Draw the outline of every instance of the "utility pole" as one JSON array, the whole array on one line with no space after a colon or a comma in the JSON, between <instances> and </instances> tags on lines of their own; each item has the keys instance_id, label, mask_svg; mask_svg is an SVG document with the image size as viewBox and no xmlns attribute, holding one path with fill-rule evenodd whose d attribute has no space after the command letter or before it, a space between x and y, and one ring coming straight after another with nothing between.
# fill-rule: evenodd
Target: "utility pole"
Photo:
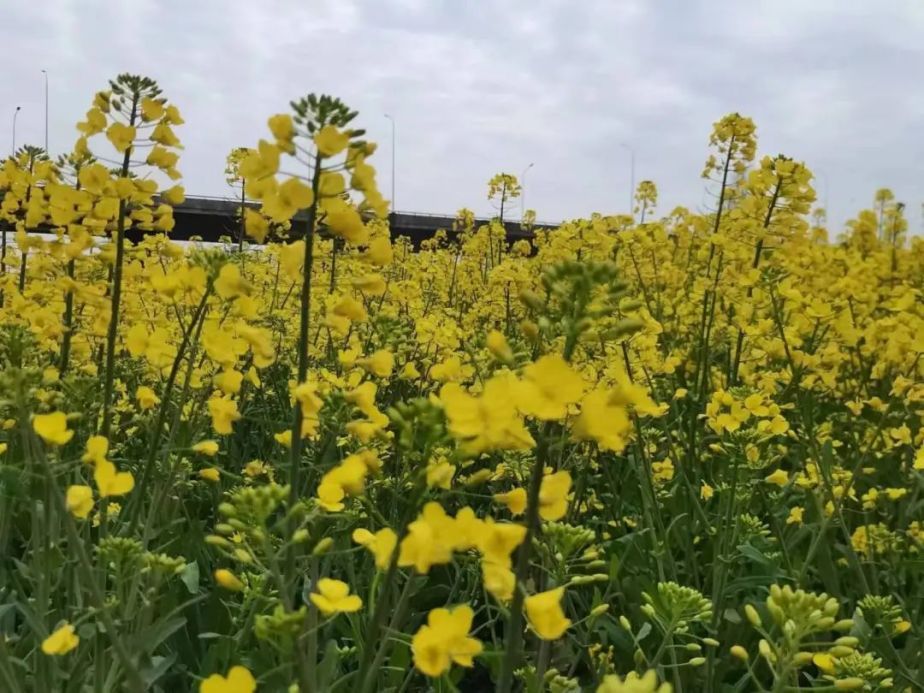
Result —
<instances>
[{"instance_id":1,"label":"utility pole","mask_svg":"<svg viewBox=\"0 0 924 693\"><path fill-rule=\"evenodd\" d=\"M17 106L14 111L12 123L12 147L11 154L15 154L16 144L16 126L18 114L21 110L21 106Z\"/></svg>"},{"instance_id":2,"label":"utility pole","mask_svg":"<svg viewBox=\"0 0 924 693\"><path fill-rule=\"evenodd\" d=\"M49 95L48 74L47 70L43 69L41 71L44 76L45 116L45 152L50 158L49 145Z\"/></svg>"},{"instance_id":3,"label":"utility pole","mask_svg":"<svg viewBox=\"0 0 924 693\"><path fill-rule=\"evenodd\" d=\"M625 143L620 143L620 146L628 151L630 156L630 175L629 198L629 212L632 217L634 223L634 206L635 184L635 150L629 145Z\"/></svg>"},{"instance_id":4,"label":"utility pole","mask_svg":"<svg viewBox=\"0 0 924 693\"><path fill-rule=\"evenodd\" d=\"M521 221L524 217L525 213L525 180L527 172L534 166L534 163L530 163L523 171L520 178L521 194Z\"/></svg>"},{"instance_id":5,"label":"utility pole","mask_svg":"<svg viewBox=\"0 0 924 693\"><path fill-rule=\"evenodd\" d=\"M387 113L383 115L391 122L391 205L392 213L396 212L396 182L395 178L396 168L396 130L395 121L393 117Z\"/></svg>"}]
</instances>

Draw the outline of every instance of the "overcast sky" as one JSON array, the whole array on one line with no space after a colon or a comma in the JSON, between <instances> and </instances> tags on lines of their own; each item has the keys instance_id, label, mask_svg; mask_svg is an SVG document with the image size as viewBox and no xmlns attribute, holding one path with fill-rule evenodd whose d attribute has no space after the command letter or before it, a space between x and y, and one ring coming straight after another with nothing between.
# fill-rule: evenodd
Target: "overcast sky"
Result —
<instances>
[{"instance_id":1,"label":"overcast sky","mask_svg":"<svg viewBox=\"0 0 924 693\"><path fill-rule=\"evenodd\" d=\"M627 210L630 147L636 152L636 177L656 180L664 214L679 203L700 210L710 202L700 175L712 122L735 109L757 121L760 153L792 155L819 173L819 199L827 192L833 219L840 222L870 202L875 188L888 185L909 207L912 228L920 233L924 181L924 2L917 0L784 0L741 2L610 0L97 0L1 1L0 31L7 59L0 81L1 147L10 147L13 110L21 104L16 142L41 144L44 137L43 67L50 75L50 149L56 153L70 148L93 93L117 72L132 71L155 77L188 122L178 131L185 145L180 164L188 194L225 195L224 157L233 146L252 146L266 134L266 116L287 109L288 101L312 91L336 94L361 113L357 121L381 147L374 160L385 196L390 196L391 113L397 125L397 209L452 213L463 205L487 214L486 181L498 170L519 174L534 162L526 177L526 205L547 221Z\"/></svg>"}]
</instances>

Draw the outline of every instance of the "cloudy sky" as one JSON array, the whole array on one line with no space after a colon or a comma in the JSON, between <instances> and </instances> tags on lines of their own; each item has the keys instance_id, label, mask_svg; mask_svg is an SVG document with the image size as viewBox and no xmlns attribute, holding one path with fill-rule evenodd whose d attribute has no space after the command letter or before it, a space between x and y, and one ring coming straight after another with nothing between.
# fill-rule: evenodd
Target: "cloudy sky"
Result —
<instances>
[{"instance_id":1,"label":"cloudy sky","mask_svg":"<svg viewBox=\"0 0 924 693\"><path fill-rule=\"evenodd\" d=\"M10 147L12 112L20 104L17 141L41 144L44 137L43 67L50 74L50 149L68 150L93 93L117 72L130 71L154 76L188 121L179 131L186 148L180 164L189 194L225 195L224 156L233 146L251 146L266 133L266 116L285 110L290 100L312 91L336 94L361 113L358 121L381 146L375 162L386 197L391 187L391 113L397 126L397 209L451 213L464 206L489 214L485 182L498 170L519 174L526 168L526 205L547 221L627 210L630 148L636 153L636 179L655 179L661 191L661 212L679 204L701 209L710 203L700 176L712 122L734 109L756 119L761 153L793 155L818 173L819 199L827 195L833 220L840 222L869 202L876 187L888 186L908 205L914 229L920 231L924 182L924 4L918 0L783 0L744 2L689 0L286 0L48 0L29 2L4 1L0 25L7 61L0 82L0 148Z\"/></svg>"}]
</instances>

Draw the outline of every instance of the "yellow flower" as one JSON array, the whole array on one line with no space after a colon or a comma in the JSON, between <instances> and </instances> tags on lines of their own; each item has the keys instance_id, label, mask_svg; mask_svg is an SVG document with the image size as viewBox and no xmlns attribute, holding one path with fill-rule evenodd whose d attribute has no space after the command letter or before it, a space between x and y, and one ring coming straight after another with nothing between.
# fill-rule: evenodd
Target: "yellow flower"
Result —
<instances>
[{"instance_id":1,"label":"yellow flower","mask_svg":"<svg viewBox=\"0 0 924 693\"><path fill-rule=\"evenodd\" d=\"M43 414L35 415L32 422L33 430L48 444L59 446L66 444L73 436L75 433L67 428L67 416L62 412L54 412L49 414Z\"/></svg>"},{"instance_id":2,"label":"yellow flower","mask_svg":"<svg viewBox=\"0 0 924 693\"><path fill-rule=\"evenodd\" d=\"M359 359L356 363L368 372L380 378L386 378L391 375L394 364L394 357L389 350L380 349L376 351L368 358Z\"/></svg>"},{"instance_id":3,"label":"yellow flower","mask_svg":"<svg viewBox=\"0 0 924 693\"><path fill-rule=\"evenodd\" d=\"M192 446L193 451L210 457L216 455L219 449L219 444L213 440L205 440L197 443Z\"/></svg>"},{"instance_id":4,"label":"yellow flower","mask_svg":"<svg viewBox=\"0 0 924 693\"><path fill-rule=\"evenodd\" d=\"M94 479L98 489L100 497L104 498L112 496L120 496L128 493L134 488L134 479L131 472L117 472L114 464L107 460L98 460L95 465Z\"/></svg>"},{"instance_id":5,"label":"yellow flower","mask_svg":"<svg viewBox=\"0 0 924 693\"><path fill-rule=\"evenodd\" d=\"M702 481L700 489L700 498L705 501L709 500L713 497L714 493L714 488L704 481Z\"/></svg>"},{"instance_id":6,"label":"yellow flower","mask_svg":"<svg viewBox=\"0 0 924 693\"><path fill-rule=\"evenodd\" d=\"M141 109L142 119L145 121L149 121L158 120L164 116L164 105L161 101L148 97L146 97L141 100Z\"/></svg>"},{"instance_id":7,"label":"yellow flower","mask_svg":"<svg viewBox=\"0 0 924 693\"><path fill-rule=\"evenodd\" d=\"M126 151L132 144L136 135L136 128L117 122L113 122L106 131L106 135L117 151L121 153Z\"/></svg>"},{"instance_id":8,"label":"yellow flower","mask_svg":"<svg viewBox=\"0 0 924 693\"><path fill-rule=\"evenodd\" d=\"M565 587L559 587L550 590L526 597L525 602L525 608L530 625L539 637L544 640L554 640L560 638L572 623L565 615L561 606L561 601L564 595Z\"/></svg>"},{"instance_id":9,"label":"yellow flower","mask_svg":"<svg viewBox=\"0 0 924 693\"><path fill-rule=\"evenodd\" d=\"M400 545L398 563L399 567L413 566L419 574L427 574L432 565L449 563L452 559L454 522L452 518L448 517L442 507L437 502L429 502L415 521L409 524L407 533Z\"/></svg>"},{"instance_id":10,"label":"yellow flower","mask_svg":"<svg viewBox=\"0 0 924 693\"><path fill-rule=\"evenodd\" d=\"M348 242L354 245L362 245L368 241L369 231L365 225L359 213L353 206L343 199L337 197L324 199L321 206L324 214L323 222L331 232L343 238Z\"/></svg>"},{"instance_id":11,"label":"yellow flower","mask_svg":"<svg viewBox=\"0 0 924 693\"><path fill-rule=\"evenodd\" d=\"M768 483L783 487L789 482L789 476L785 471L778 469L763 479Z\"/></svg>"},{"instance_id":12,"label":"yellow flower","mask_svg":"<svg viewBox=\"0 0 924 693\"><path fill-rule=\"evenodd\" d=\"M290 220L298 211L310 207L314 200L312 189L296 178L289 178L279 186L274 192L264 195L263 200L262 213L277 223L284 223Z\"/></svg>"},{"instance_id":13,"label":"yellow flower","mask_svg":"<svg viewBox=\"0 0 924 693\"><path fill-rule=\"evenodd\" d=\"M527 503L527 493L525 489L521 488L517 488L507 492L493 495L494 500L505 505L512 515L520 515L525 511Z\"/></svg>"},{"instance_id":14,"label":"yellow flower","mask_svg":"<svg viewBox=\"0 0 924 693\"><path fill-rule=\"evenodd\" d=\"M5 443L0 443L0 455L4 454L8 449L8 444L4 442Z\"/></svg>"},{"instance_id":15,"label":"yellow flower","mask_svg":"<svg viewBox=\"0 0 924 693\"><path fill-rule=\"evenodd\" d=\"M317 584L318 593L310 593L310 600L324 615L328 616L337 613L349 613L358 611L362 606L362 601L360 597L349 594L350 589L348 584L338 580L327 578L321 578Z\"/></svg>"},{"instance_id":16,"label":"yellow flower","mask_svg":"<svg viewBox=\"0 0 924 693\"><path fill-rule=\"evenodd\" d=\"M291 116L287 114L279 114L271 116L268 120L268 125L271 132L276 140L276 143L282 150L292 154L294 153L294 146L292 141L295 135L295 128L293 120Z\"/></svg>"},{"instance_id":17,"label":"yellow flower","mask_svg":"<svg viewBox=\"0 0 924 693\"><path fill-rule=\"evenodd\" d=\"M818 669L827 674L831 674L835 672L834 659L829 653L818 653L813 656L812 661L818 668Z\"/></svg>"},{"instance_id":18,"label":"yellow flower","mask_svg":"<svg viewBox=\"0 0 924 693\"><path fill-rule=\"evenodd\" d=\"M220 469L213 467L207 467L209 468L204 468L198 471L198 476L202 479L213 483L217 483L220 479Z\"/></svg>"},{"instance_id":19,"label":"yellow flower","mask_svg":"<svg viewBox=\"0 0 924 693\"><path fill-rule=\"evenodd\" d=\"M236 592L244 589L244 584L230 571L226 569L218 569L214 571L214 579L218 585L227 590Z\"/></svg>"},{"instance_id":20,"label":"yellow flower","mask_svg":"<svg viewBox=\"0 0 924 693\"><path fill-rule=\"evenodd\" d=\"M67 488L65 503L68 511L76 517L84 519L88 516L94 505L92 489L88 486L84 485L72 485Z\"/></svg>"},{"instance_id":21,"label":"yellow flower","mask_svg":"<svg viewBox=\"0 0 924 693\"><path fill-rule=\"evenodd\" d=\"M65 622L42 642L41 649L44 654L57 656L66 654L77 647L81 639L76 635L74 626Z\"/></svg>"},{"instance_id":22,"label":"yellow flower","mask_svg":"<svg viewBox=\"0 0 924 693\"><path fill-rule=\"evenodd\" d=\"M373 534L367 530L361 528L354 530L352 537L353 541L368 549L373 554L376 567L380 570L384 570L388 568L397 543L397 536L394 531L386 527Z\"/></svg>"},{"instance_id":23,"label":"yellow flower","mask_svg":"<svg viewBox=\"0 0 924 693\"><path fill-rule=\"evenodd\" d=\"M345 507L342 501L346 494L344 490L340 485L333 481L328 481L319 485L317 491L318 502L321 508L328 512L337 512L342 511Z\"/></svg>"},{"instance_id":24,"label":"yellow flower","mask_svg":"<svg viewBox=\"0 0 924 693\"><path fill-rule=\"evenodd\" d=\"M918 471L924 471L924 445L922 445L916 452L913 464L913 468Z\"/></svg>"},{"instance_id":25,"label":"yellow flower","mask_svg":"<svg viewBox=\"0 0 924 693\"><path fill-rule=\"evenodd\" d=\"M509 567L488 561L481 561L483 583L485 588L496 600L503 602L509 602L512 598L514 593L516 582L515 574Z\"/></svg>"},{"instance_id":26,"label":"yellow flower","mask_svg":"<svg viewBox=\"0 0 924 693\"><path fill-rule=\"evenodd\" d=\"M495 376L486 382L483 391L478 398L467 393L456 383L448 383L441 388L439 396L448 420L448 430L455 437L461 440L463 449L470 454L507 449L516 450L531 449L535 443L518 412L516 399L510 377Z\"/></svg>"},{"instance_id":27,"label":"yellow flower","mask_svg":"<svg viewBox=\"0 0 924 693\"><path fill-rule=\"evenodd\" d=\"M550 353L524 368L524 377L519 386L519 409L525 413L542 420L559 420L568 415L568 405L579 402L584 390L584 381L560 355Z\"/></svg>"},{"instance_id":28,"label":"yellow flower","mask_svg":"<svg viewBox=\"0 0 924 693\"><path fill-rule=\"evenodd\" d=\"M146 386L139 386L136 390L135 396L139 406L143 410L148 410L154 408L160 401L154 390Z\"/></svg>"},{"instance_id":29,"label":"yellow flower","mask_svg":"<svg viewBox=\"0 0 924 693\"><path fill-rule=\"evenodd\" d=\"M232 424L241 418L236 402L228 397L220 397L214 396L208 400L208 407L212 420L213 429L220 435L227 435L232 433Z\"/></svg>"},{"instance_id":30,"label":"yellow flower","mask_svg":"<svg viewBox=\"0 0 924 693\"><path fill-rule=\"evenodd\" d=\"M498 523L488 516L477 529L476 544L485 561L509 568L511 564L511 553L525 540L526 526L509 523Z\"/></svg>"},{"instance_id":31,"label":"yellow flower","mask_svg":"<svg viewBox=\"0 0 924 693\"><path fill-rule=\"evenodd\" d=\"M340 153L349 145L350 137L350 133L347 131L342 132L332 125L324 125L314 136L314 140L319 152L321 156L328 157L334 156Z\"/></svg>"},{"instance_id":32,"label":"yellow flower","mask_svg":"<svg viewBox=\"0 0 924 693\"><path fill-rule=\"evenodd\" d=\"M786 520L786 524L794 524L801 525L803 521L804 508L798 506L790 509L790 511Z\"/></svg>"},{"instance_id":33,"label":"yellow flower","mask_svg":"<svg viewBox=\"0 0 924 693\"><path fill-rule=\"evenodd\" d=\"M249 670L241 665L231 667L226 678L219 674L213 674L200 683L199 693L254 693L256 689L256 682Z\"/></svg>"},{"instance_id":34,"label":"yellow flower","mask_svg":"<svg viewBox=\"0 0 924 693\"><path fill-rule=\"evenodd\" d=\"M504 363L509 363L513 361L514 355L504 335L497 330L491 330L486 337L486 346L489 351L495 358Z\"/></svg>"},{"instance_id":35,"label":"yellow flower","mask_svg":"<svg viewBox=\"0 0 924 693\"><path fill-rule=\"evenodd\" d=\"M569 471L560 471L555 473L544 476L541 483L539 498L539 514L542 519L549 521L559 520L565 516L568 506L568 501L567 497L570 490L572 480Z\"/></svg>"},{"instance_id":36,"label":"yellow flower","mask_svg":"<svg viewBox=\"0 0 924 693\"><path fill-rule=\"evenodd\" d=\"M582 400L580 413L572 426L572 436L577 440L594 440L602 449L620 453L628 443L631 428L631 423L626 407L612 404L609 392L597 389L587 394Z\"/></svg>"},{"instance_id":37,"label":"yellow flower","mask_svg":"<svg viewBox=\"0 0 924 693\"><path fill-rule=\"evenodd\" d=\"M386 237L378 237L371 240L363 257L364 260L374 266L381 267L389 265L393 260L393 249L390 240Z\"/></svg>"},{"instance_id":38,"label":"yellow flower","mask_svg":"<svg viewBox=\"0 0 924 693\"><path fill-rule=\"evenodd\" d=\"M87 439L85 451L81 458L82 461L89 464L95 464L101 461L105 461L108 452L109 442L104 436L94 435Z\"/></svg>"},{"instance_id":39,"label":"yellow flower","mask_svg":"<svg viewBox=\"0 0 924 693\"><path fill-rule=\"evenodd\" d=\"M596 690L596 693L671 693L673 687L667 683L658 684L657 676L655 672L651 670L640 676L634 672L629 673L624 680L615 674L606 675Z\"/></svg>"},{"instance_id":40,"label":"yellow flower","mask_svg":"<svg viewBox=\"0 0 924 693\"><path fill-rule=\"evenodd\" d=\"M426 483L429 488L439 488L447 490L451 487L452 480L456 470L455 466L448 462L444 457L438 460L431 461L426 470Z\"/></svg>"},{"instance_id":41,"label":"yellow flower","mask_svg":"<svg viewBox=\"0 0 924 693\"><path fill-rule=\"evenodd\" d=\"M427 624L421 626L412 638L411 646L415 667L427 676L438 677L448 670L453 662L465 667L473 667L473 658L482 652L483 647L480 641L469 636L474 614L469 605L461 605L452 609L440 608L429 611Z\"/></svg>"}]
</instances>

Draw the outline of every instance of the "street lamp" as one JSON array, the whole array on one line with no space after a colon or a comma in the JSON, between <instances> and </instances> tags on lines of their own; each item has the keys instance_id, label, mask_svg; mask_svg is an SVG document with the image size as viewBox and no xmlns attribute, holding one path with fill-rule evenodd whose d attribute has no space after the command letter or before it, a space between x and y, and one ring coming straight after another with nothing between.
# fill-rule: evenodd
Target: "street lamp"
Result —
<instances>
[{"instance_id":1,"label":"street lamp","mask_svg":"<svg viewBox=\"0 0 924 693\"><path fill-rule=\"evenodd\" d=\"M815 174L822 179L824 191L823 192L823 205L825 210L826 218L830 226L832 217L828 206L829 202L829 184L828 177L824 171L818 170L816 168Z\"/></svg>"},{"instance_id":2,"label":"street lamp","mask_svg":"<svg viewBox=\"0 0 924 693\"><path fill-rule=\"evenodd\" d=\"M393 117L387 113L383 115L391 122L391 206L393 214L396 210L396 183L395 179L396 163L396 152L395 148L396 140L396 130L395 121Z\"/></svg>"},{"instance_id":3,"label":"street lamp","mask_svg":"<svg viewBox=\"0 0 924 693\"><path fill-rule=\"evenodd\" d=\"M632 216L634 222L634 208L635 180L635 150L629 145L625 143L620 143L620 146L628 151L630 156L630 176L629 199L629 211Z\"/></svg>"},{"instance_id":4,"label":"street lamp","mask_svg":"<svg viewBox=\"0 0 924 693\"><path fill-rule=\"evenodd\" d=\"M14 111L12 123L12 149L11 154L15 154L16 142L16 125L18 114L21 109L21 106L17 106Z\"/></svg>"},{"instance_id":5,"label":"street lamp","mask_svg":"<svg viewBox=\"0 0 924 693\"><path fill-rule=\"evenodd\" d=\"M521 195L521 221L524 217L525 213L525 178L527 173L534 165L534 163L530 163L523 171L520 177Z\"/></svg>"},{"instance_id":6,"label":"street lamp","mask_svg":"<svg viewBox=\"0 0 924 693\"><path fill-rule=\"evenodd\" d=\"M49 128L49 95L48 74L47 70L43 69L41 71L44 76L45 115L45 151L50 157L48 136Z\"/></svg>"}]
</instances>

